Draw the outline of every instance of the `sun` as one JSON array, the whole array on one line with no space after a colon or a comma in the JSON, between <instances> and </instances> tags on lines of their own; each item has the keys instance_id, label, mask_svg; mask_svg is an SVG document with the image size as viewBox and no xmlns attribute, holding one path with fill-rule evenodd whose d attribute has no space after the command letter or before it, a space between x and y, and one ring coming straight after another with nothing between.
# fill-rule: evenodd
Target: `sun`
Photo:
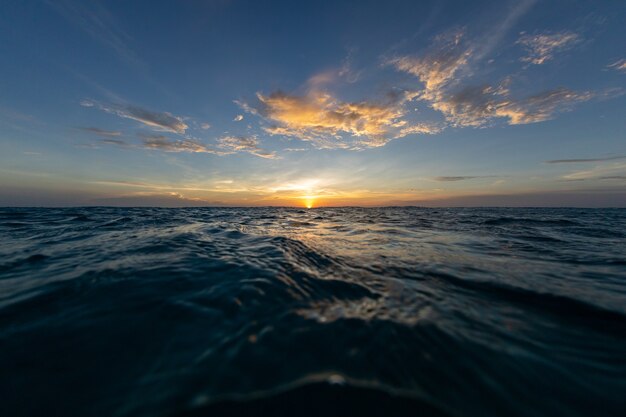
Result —
<instances>
[{"instance_id":1,"label":"sun","mask_svg":"<svg viewBox=\"0 0 626 417\"><path fill-rule=\"evenodd\" d=\"M304 206L308 209L309 209L313 208L315 201L315 197L313 196L305 196L301 198L304 200Z\"/></svg>"}]
</instances>

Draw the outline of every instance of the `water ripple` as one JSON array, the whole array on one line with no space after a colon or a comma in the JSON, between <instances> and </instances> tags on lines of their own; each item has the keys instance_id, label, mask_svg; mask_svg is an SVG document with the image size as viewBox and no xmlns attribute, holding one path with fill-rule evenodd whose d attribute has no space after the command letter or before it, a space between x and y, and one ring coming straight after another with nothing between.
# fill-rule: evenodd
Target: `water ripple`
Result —
<instances>
[{"instance_id":1,"label":"water ripple","mask_svg":"<svg viewBox=\"0 0 626 417\"><path fill-rule=\"evenodd\" d=\"M626 407L626 363L623 359L626 348L626 210L512 209L330 208L309 210L278 208L102 209L0 209L0 392L4 393L0 415L25 416L57 414L67 416L324 415L551 416L620 415Z\"/></svg>"}]
</instances>

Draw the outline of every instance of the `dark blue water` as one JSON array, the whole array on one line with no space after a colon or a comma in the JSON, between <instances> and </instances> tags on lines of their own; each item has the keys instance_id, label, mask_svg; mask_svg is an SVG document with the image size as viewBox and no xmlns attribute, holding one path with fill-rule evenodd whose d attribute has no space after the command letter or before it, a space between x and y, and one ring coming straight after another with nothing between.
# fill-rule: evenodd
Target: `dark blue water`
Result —
<instances>
[{"instance_id":1,"label":"dark blue water","mask_svg":"<svg viewBox=\"0 0 626 417\"><path fill-rule=\"evenodd\" d=\"M626 210L510 209L335 208L306 210L279 208L227 209L86 208L82 209L0 209L0 416L140 416L301 415L382 416L405 415L440 416L625 416L626 406Z\"/></svg>"}]
</instances>

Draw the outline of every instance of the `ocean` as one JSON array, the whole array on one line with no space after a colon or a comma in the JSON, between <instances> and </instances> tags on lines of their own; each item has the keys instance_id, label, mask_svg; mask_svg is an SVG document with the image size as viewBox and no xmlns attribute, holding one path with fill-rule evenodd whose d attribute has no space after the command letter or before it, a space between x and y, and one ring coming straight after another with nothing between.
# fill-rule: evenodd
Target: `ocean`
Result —
<instances>
[{"instance_id":1,"label":"ocean","mask_svg":"<svg viewBox=\"0 0 626 417\"><path fill-rule=\"evenodd\" d=\"M626 412L626 209L476 208L437 209L409 207L371 208L183 208L0 208L0 416L222 416L255 415L278 416L623 416Z\"/></svg>"}]
</instances>

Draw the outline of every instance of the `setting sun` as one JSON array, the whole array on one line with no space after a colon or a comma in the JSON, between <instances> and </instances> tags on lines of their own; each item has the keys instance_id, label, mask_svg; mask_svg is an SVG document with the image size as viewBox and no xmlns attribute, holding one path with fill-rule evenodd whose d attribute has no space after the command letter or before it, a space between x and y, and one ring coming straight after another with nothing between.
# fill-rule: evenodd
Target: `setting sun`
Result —
<instances>
[{"instance_id":1,"label":"setting sun","mask_svg":"<svg viewBox=\"0 0 626 417\"><path fill-rule=\"evenodd\" d=\"M304 196L303 198L304 202L304 206L308 209L311 209L313 206L315 202L315 197L313 196Z\"/></svg>"}]
</instances>

